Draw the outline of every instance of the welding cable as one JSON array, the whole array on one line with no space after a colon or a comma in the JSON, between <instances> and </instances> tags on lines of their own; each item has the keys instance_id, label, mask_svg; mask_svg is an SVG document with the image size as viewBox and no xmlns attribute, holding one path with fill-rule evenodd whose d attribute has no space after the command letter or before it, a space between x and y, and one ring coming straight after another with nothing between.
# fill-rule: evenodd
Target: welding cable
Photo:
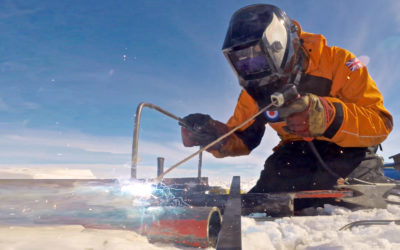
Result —
<instances>
[{"instance_id":1,"label":"welding cable","mask_svg":"<svg viewBox=\"0 0 400 250\"><path fill-rule=\"evenodd\" d=\"M314 154L323 168L332 176L338 179L341 178L343 178L345 184L350 184L350 182L356 182L361 184L370 185L375 185L375 183L374 183L356 178L345 178L342 177L331 169L326 163L321 156L317 150L313 142L312 141L308 141L308 144ZM367 157L362 159L365 159L363 160L374 159L374 157L373 157Z\"/></svg>"},{"instance_id":2,"label":"welding cable","mask_svg":"<svg viewBox=\"0 0 400 250\"><path fill-rule=\"evenodd\" d=\"M340 176L330 168L322 158L318 151L317 150L313 142L312 141L308 141L308 144L314 154L318 160L321 165L329 174L338 179L343 177Z\"/></svg>"},{"instance_id":3,"label":"welding cable","mask_svg":"<svg viewBox=\"0 0 400 250\"><path fill-rule=\"evenodd\" d=\"M356 221L348 224L339 229L339 231L350 229L356 226L363 226L380 225L388 225L392 223L397 224L395 225L400 225L400 220L359 220L361 221Z\"/></svg>"}]
</instances>

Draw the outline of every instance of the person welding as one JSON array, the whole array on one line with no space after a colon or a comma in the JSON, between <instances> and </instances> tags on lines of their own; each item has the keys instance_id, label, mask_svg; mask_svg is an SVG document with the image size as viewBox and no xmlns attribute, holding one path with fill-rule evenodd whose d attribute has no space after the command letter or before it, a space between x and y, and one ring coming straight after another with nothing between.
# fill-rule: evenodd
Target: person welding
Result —
<instances>
[{"instance_id":1,"label":"person welding","mask_svg":"<svg viewBox=\"0 0 400 250\"><path fill-rule=\"evenodd\" d=\"M197 113L188 115L182 119L185 125L181 131L184 146L205 146L251 117L267 105L272 106L267 111L253 119L234 133L207 150L218 158L233 156L246 155L259 145L265 131L265 125L269 124L277 133L281 140L267 160L257 183L249 192L281 192L332 188L341 179L352 179L370 182L389 182L382 172L383 160L376 153L379 144L383 142L392 130L393 124L392 116L383 105L383 98L365 65L350 52L342 48L327 46L326 39L321 35L304 32L299 24L287 16L285 12L275 6L264 4L255 4L240 9L233 14L229 24L222 50L237 77L242 88L233 116L225 123L212 119L209 115ZM281 92L289 84L295 86L300 96L278 107L271 105L271 95Z\"/></svg>"}]
</instances>

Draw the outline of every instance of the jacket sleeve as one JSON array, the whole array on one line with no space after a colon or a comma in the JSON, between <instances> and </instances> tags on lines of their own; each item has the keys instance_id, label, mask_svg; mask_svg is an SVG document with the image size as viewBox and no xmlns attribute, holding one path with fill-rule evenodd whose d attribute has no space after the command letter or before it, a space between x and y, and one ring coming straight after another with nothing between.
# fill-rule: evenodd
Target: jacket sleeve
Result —
<instances>
[{"instance_id":1,"label":"jacket sleeve","mask_svg":"<svg viewBox=\"0 0 400 250\"><path fill-rule=\"evenodd\" d=\"M327 130L324 135L325 138L321 138L335 143L343 147L366 147L379 144L384 141L392 129L393 125L392 117L383 104L383 98L375 83L371 78L365 66L351 53L341 48L331 47L331 53L333 81L330 97L325 97L335 109L335 114Z\"/></svg>"},{"instance_id":2,"label":"jacket sleeve","mask_svg":"<svg viewBox=\"0 0 400 250\"><path fill-rule=\"evenodd\" d=\"M261 114L257 118L251 121L238 130L233 134L220 146L218 150L209 150L215 157L220 158L228 156L232 156L247 155L256 147L260 144L263 135L265 131L265 121ZM240 95L233 115L226 124L230 130L234 128L242 123L248 119L253 115L258 112L258 107L256 103L250 96L246 91L242 90Z\"/></svg>"}]
</instances>

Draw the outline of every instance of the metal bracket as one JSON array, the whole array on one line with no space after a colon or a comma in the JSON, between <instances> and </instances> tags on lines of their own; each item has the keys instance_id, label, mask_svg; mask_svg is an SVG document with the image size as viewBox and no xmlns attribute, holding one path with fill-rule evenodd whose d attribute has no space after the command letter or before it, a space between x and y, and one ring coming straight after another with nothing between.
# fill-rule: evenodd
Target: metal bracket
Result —
<instances>
[{"instance_id":1,"label":"metal bracket","mask_svg":"<svg viewBox=\"0 0 400 250\"><path fill-rule=\"evenodd\" d=\"M342 201L356 205L368 208L386 208L388 203L386 199L387 194L393 189L398 186L393 183L377 183L372 185L364 185L360 184L352 185L339 185L335 188L342 189L347 189L351 190L355 192L353 197L345 197L339 199Z\"/></svg>"},{"instance_id":2,"label":"metal bracket","mask_svg":"<svg viewBox=\"0 0 400 250\"><path fill-rule=\"evenodd\" d=\"M227 202L225 206L223 218L222 228L219 234L216 250L242 250L241 233L241 207L240 180L240 176L234 176L232 180L229 197Z\"/></svg>"},{"instance_id":3,"label":"metal bracket","mask_svg":"<svg viewBox=\"0 0 400 250\"><path fill-rule=\"evenodd\" d=\"M389 157L389 159L393 159L394 163L394 168L398 171L400 172L400 153Z\"/></svg>"}]
</instances>

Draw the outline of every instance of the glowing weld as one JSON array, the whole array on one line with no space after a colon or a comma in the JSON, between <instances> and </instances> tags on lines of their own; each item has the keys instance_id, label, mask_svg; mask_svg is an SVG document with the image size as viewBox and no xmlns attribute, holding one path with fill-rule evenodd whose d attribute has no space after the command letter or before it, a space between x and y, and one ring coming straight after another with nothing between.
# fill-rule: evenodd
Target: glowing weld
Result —
<instances>
[{"instance_id":1,"label":"glowing weld","mask_svg":"<svg viewBox=\"0 0 400 250\"><path fill-rule=\"evenodd\" d=\"M182 191L185 189L178 189L169 187L161 183L156 184L151 182L136 182L129 181L127 182L121 182L121 193L123 194L132 196L134 198L133 203L134 206L145 206L151 204L157 204L161 206L165 206L186 207L191 206L180 197L175 197L174 192L178 191Z\"/></svg>"},{"instance_id":2,"label":"glowing weld","mask_svg":"<svg viewBox=\"0 0 400 250\"><path fill-rule=\"evenodd\" d=\"M132 183L126 184L122 184L121 187L121 191L124 193L126 193L135 197L145 198L147 199L151 197L154 190L153 185L155 184L149 183L134 182Z\"/></svg>"}]
</instances>

